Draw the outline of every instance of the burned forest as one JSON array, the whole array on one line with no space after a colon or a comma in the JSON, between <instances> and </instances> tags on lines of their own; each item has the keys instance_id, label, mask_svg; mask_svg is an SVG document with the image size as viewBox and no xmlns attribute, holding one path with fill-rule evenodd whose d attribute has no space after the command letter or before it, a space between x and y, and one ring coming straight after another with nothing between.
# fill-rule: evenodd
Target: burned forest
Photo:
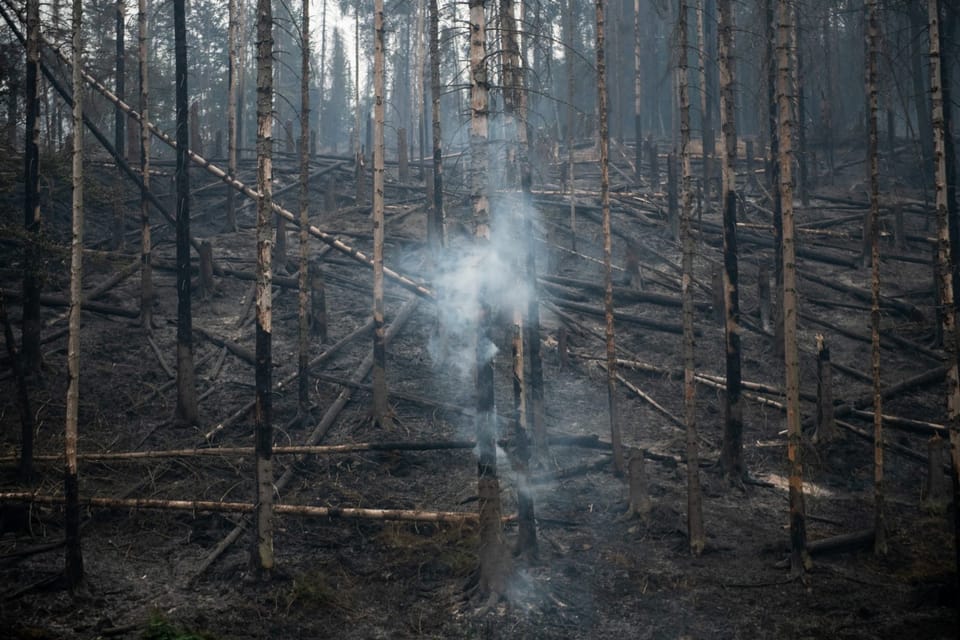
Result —
<instances>
[{"instance_id":1,"label":"burned forest","mask_svg":"<svg viewBox=\"0 0 960 640\"><path fill-rule=\"evenodd\" d=\"M959 638L960 629L960 220L957 187L960 75L960 3L956 0L291 0L0 0L0 638L181 640L243 638Z\"/></svg>"}]
</instances>

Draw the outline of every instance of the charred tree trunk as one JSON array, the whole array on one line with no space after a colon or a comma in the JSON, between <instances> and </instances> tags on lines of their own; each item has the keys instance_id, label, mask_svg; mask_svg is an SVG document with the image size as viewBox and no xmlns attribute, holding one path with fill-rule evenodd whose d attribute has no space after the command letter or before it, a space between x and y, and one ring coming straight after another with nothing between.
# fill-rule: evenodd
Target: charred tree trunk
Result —
<instances>
[{"instance_id":1,"label":"charred tree trunk","mask_svg":"<svg viewBox=\"0 0 960 640\"><path fill-rule=\"evenodd\" d=\"M932 86L928 89L924 81L923 58L930 53L929 49L924 51L922 45L923 34L928 30L928 15L925 16L925 8L919 3L915 3L910 7L908 12L911 24L910 43L911 77L913 97L916 106L918 129L920 137L921 167L920 175L924 184L929 184L931 173L935 171L936 161L934 147L935 132L933 130L930 107L926 97L934 91ZM933 72L932 67L929 72L932 78Z\"/></svg>"},{"instance_id":2,"label":"charred tree trunk","mask_svg":"<svg viewBox=\"0 0 960 640\"><path fill-rule=\"evenodd\" d=\"M40 319L41 261L39 254L41 238L41 220L39 190L39 101L38 93L40 58L39 54L40 36L39 0L27 0L26 5L26 38L25 106L26 118L24 149L24 227L26 238L24 243L23 278L22 335L21 356L24 370L28 376L39 374L41 365L40 342L41 323ZM82 124L73 134L82 138Z\"/></svg>"},{"instance_id":3,"label":"charred tree trunk","mask_svg":"<svg viewBox=\"0 0 960 640\"><path fill-rule=\"evenodd\" d=\"M957 223L954 177L952 167L949 121L949 74L943 69L941 22L941 4L939 0L928 0L929 52L931 84L933 146L936 214L938 231L937 242L940 283L941 314L945 346L951 357L947 377L947 406L953 487L954 510L960 501L960 486L957 481L960 470L960 375L957 370L960 357L956 319L957 306L960 302L960 286L955 268L959 262L960 243L956 243ZM960 577L960 513L955 513L955 563Z\"/></svg>"},{"instance_id":4,"label":"charred tree trunk","mask_svg":"<svg viewBox=\"0 0 960 640\"><path fill-rule=\"evenodd\" d=\"M494 384L494 365L491 344L492 311L486 299L487 292L481 291L479 297L476 349L476 430L478 457L478 486L480 533L479 550L479 585L481 593L496 601L505 594L507 579L510 571L508 554L501 521L501 507L496 448L497 426ZM471 115L470 132L471 164L471 201L476 241L482 244L489 243L490 233L490 214L487 182L488 166L488 101L489 83L487 70L485 0L469 0L470 16Z\"/></svg>"},{"instance_id":5,"label":"charred tree trunk","mask_svg":"<svg viewBox=\"0 0 960 640\"><path fill-rule=\"evenodd\" d=\"M188 75L186 33L185 0L174 0L176 104L176 191L177 197L176 244L178 310L177 333L177 398L176 419L179 424L192 425L197 422L198 414L193 357L192 329L190 244L190 191L188 150L189 146L189 118L187 80Z\"/></svg>"},{"instance_id":6,"label":"charred tree trunk","mask_svg":"<svg viewBox=\"0 0 960 640\"><path fill-rule=\"evenodd\" d=\"M152 277L152 248L151 229L149 217L150 165L150 132L143 123L149 120L149 80L147 0L138 0L138 42L139 108L142 118L139 129L139 139L140 171L142 179L142 187L140 197L141 247L141 272L140 319L141 325L147 332L152 331L154 295Z\"/></svg>"},{"instance_id":7,"label":"charred tree trunk","mask_svg":"<svg viewBox=\"0 0 960 640\"><path fill-rule=\"evenodd\" d=\"M807 153L806 124L806 102L805 98L806 78L805 60L803 53L803 33L799 2L794 8L795 24L794 28L795 38L795 65L796 87L797 131L798 157L797 162L799 174L799 181L798 188L803 206L809 206L808 162Z\"/></svg>"},{"instance_id":8,"label":"charred tree trunk","mask_svg":"<svg viewBox=\"0 0 960 640\"><path fill-rule=\"evenodd\" d=\"M432 111L433 173L433 202L428 225L429 245L435 257L446 243L445 232L443 185L442 139L440 97L441 97L438 0L430 0L430 64Z\"/></svg>"},{"instance_id":9,"label":"charred tree trunk","mask_svg":"<svg viewBox=\"0 0 960 640\"><path fill-rule=\"evenodd\" d=\"M309 215L309 194L310 116L310 23L309 0L302 1L301 41L301 66L300 153L299 220L298 320L298 409L301 417L305 417L309 411L309 325L310 311L308 303Z\"/></svg>"},{"instance_id":10,"label":"charred tree trunk","mask_svg":"<svg viewBox=\"0 0 960 640\"><path fill-rule=\"evenodd\" d=\"M737 142L733 85L734 81L733 42L734 19L731 0L718 0L721 127L724 138L722 168L722 185L724 270L723 278L725 309L726 382L723 443L719 463L723 474L732 482L741 482L746 473L742 455L743 410L741 398L741 361L736 222L737 214L735 162L737 151Z\"/></svg>"},{"instance_id":11,"label":"charred tree trunk","mask_svg":"<svg viewBox=\"0 0 960 640\"><path fill-rule=\"evenodd\" d=\"M525 309L522 301L518 301L514 310L513 363L513 377L518 446L516 453L518 523L517 553L532 558L537 556L537 543L534 500L526 478L530 458L529 429L538 418L542 432L542 390L539 394L540 408L534 406L533 367L530 361L531 377L526 375L528 360L535 355L539 359L539 305L535 301L536 274L535 265L530 262L536 246L527 241L522 255L517 256L518 286L527 288L533 300L527 302ZM526 98L513 0L500 0L499 13L502 48L502 69L504 104L504 116L507 139L507 172L509 181L512 174L520 181L508 186L508 190L529 192L531 180L527 131ZM515 199L510 206L516 211L514 225L528 234L532 233L531 214L524 202ZM534 342L537 348L533 354Z\"/></svg>"},{"instance_id":12,"label":"charred tree trunk","mask_svg":"<svg viewBox=\"0 0 960 640\"><path fill-rule=\"evenodd\" d=\"M622 443L616 395L617 381L613 302L612 269L612 240L609 183L609 144L608 105L606 81L604 0L596 0L596 55L599 125L599 142L600 154L604 276L605 291L604 296L607 384L608 406L615 475L622 476L627 471Z\"/></svg>"},{"instance_id":13,"label":"charred tree trunk","mask_svg":"<svg viewBox=\"0 0 960 640\"><path fill-rule=\"evenodd\" d=\"M240 45L239 12L238 0L229 0L228 9L228 74L227 97L227 121L228 139L227 152L228 174L232 177L236 177L238 139L237 116L238 82L241 71L238 58L238 49ZM226 230L231 231L237 231L236 215L235 194L233 189L228 187L227 191L226 214Z\"/></svg>"},{"instance_id":14,"label":"charred tree trunk","mask_svg":"<svg viewBox=\"0 0 960 640\"><path fill-rule=\"evenodd\" d=\"M34 434L35 424L33 410L31 409L29 392L13 330L7 314L3 290L0 288L0 320L7 350L17 385L18 399L21 418L21 442L20 457L18 467L18 478L21 483L29 487L33 482L34 446ZM26 524L24 509L20 509L14 520L18 520L21 524Z\"/></svg>"},{"instance_id":15,"label":"charred tree trunk","mask_svg":"<svg viewBox=\"0 0 960 640\"><path fill-rule=\"evenodd\" d=\"M567 103L566 107L567 133L566 137L567 147L567 160L566 181L569 188L571 249L576 252L577 245L576 202L574 152L574 106L575 82L573 64L573 56L574 10L575 4L574 0L567 0L564 40L570 59L567 63Z\"/></svg>"},{"instance_id":16,"label":"charred tree trunk","mask_svg":"<svg viewBox=\"0 0 960 640\"><path fill-rule=\"evenodd\" d=\"M709 27L710 21L715 20L715 7L714 0L697 0L697 42L700 94L703 172L703 193L704 207L707 213L713 212L713 200L712 193L714 159L716 154L716 141L714 129L714 98L711 80L714 76L708 65L714 62L713 37L713 30Z\"/></svg>"},{"instance_id":17,"label":"charred tree trunk","mask_svg":"<svg viewBox=\"0 0 960 640\"><path fill-rule=\"evenodd\" d=\"M73 101L72 126L73 135L72 164L72 221L70 298L67 358L68 362L68 385L66 401L65 432L64 442L65 446L65 537L66 541L65 574L67 584L72 589L81 583L84 574L80 535L80 513L77 458L79 397L80 353L80 318L82 290L83 218L83 83L79 62L82 58L82 0L74 0L72 16L72 41L74 55L78 63L73 65L72 75Z\"/></svg>"},{"instance_id":18,"label":"charred tree trunk","mask_svg":"<svg viewBox=\"0 0 960 640\"><path fill-rule=\"evenodd\" d=\"M681 190L680 234L683 249L682 268L683 361L684 365L684 413L686 428L687 504L688 540L691 552L697 557L704 551L705 539L699 473L699 456L696 423L695 386L694 328L693 323L694 311L692 287L694 244L691 225L693 202L693 181L690 152L690 103L688 89L687 15L688 11L686 0L680 0L678 25L680 129L680 148L682 175Z\"/></svg>"},{"instance_id":19,"label":"charred tree trunk","mask_svg":"<svg viewBox=\"0 0 960 640\"><path fill-rule=\"evenodd\" d=\"M879 241L879 155L878 126L879 113L878 84L879 33L878 0L866 0L867 30L867 57L866 90L868 113L868 155L870 202L870 220L869 229L871 265L871 322L872 350L871 365L873 381L874 415L874 477L875 523L874 551L879 555L887 554L883 479L884 475L880 354L880 264Z\"/></svg>"},{"instance_id":20,"label":"charred tree trunk","mask_svg":"<svg viewBox=\"0 0 960 640\"><path fill-rule=\"evenodd\" d=\"M124 46L125 24L125 11L124 0L116 0L115 18L115 93L120 100L125 100L125 50ZM126 147L125 123L126 115L121 109L116 108L114 114L115 129L114 146L117 153L123 158Z\"/></svg>"},{"instance_id":21,"label":"charred tree trunk","mask_svg":"<svg viewBox=\"0 0 960 640\"><path fill-rule=\"evenodd\" d=\"M804 573L809 562L806 546L805 511L803 497L801 454L802 435L801 431L799 361L797 337L797 304L792 167L793 158L792 133L791 56L789 50L792 13L789 0L778 0L779 10L777 48L777 99L779 118L779 188L782 202L783 234L783 285L785 381L787 416L787 434L789 473L789 500L791 555L791 570L796 574Z\"/></svg>"},{"instance_id":22,"label":"charred tree trunk","mask_svg":"<svg viewBox=\"0 0 960 640\"><path fill-rule=\"evenodd\" d=\"M949 187L947 140L949 134L946 124L948 108L943 90L945 82L940 44L939 0L928 0L929 9L931 94L932 102L932 118L935 198L937 229L937 257L938 293L944 343L948 351L953 352L957 346L954 338L956 321L953 288L952 251L956 249L951 243L951 208ZM948 373L948 388L947 392L948 418L953 421L960 419L960 388L955 364Z\"/></svg>"},{"instance_id":23,"label":"charred tree trunk","mask_svg":"<svg viewBox=\"0 0 960 640\"><path fill-rule=\"evenodd\" d=\"M770 140L770 145L766 171L768 178L768 188L772 198L774 229L774 261L775 297L773 307L774 341L774 352L782 356L784 343L783 328L783 251L782 200L780 188L780 165L778 111L776 63L774 50L777 34L773 0L765 0L766 20L769 29L766 53L768 69L767 76L768 133Z\"/></svg>"},{"instance_id":24,"label":"charred tree trunk","mask_svg":"<svg viewBox=\"0 0 960 640\"><path fill-rule=\"evenodd\" d=\"M642 61L641 44L642 46L640 12L640 0L634 0L634 23L633 28L634 44L634 108L635 166L636 172L634 176L639 187L643 174L642 167L643 144L642 127ZM572 20L572 16L567 19ZM572 109L572 105L568 108Z\"/></svg>"},{"instance_id":25,"label":"charred tree trunk","mask_svg":"<svg viewBox=\"0 0 960 640\"><path fill-rule=\"evenodd\" d=\"M260 196L257 202L256 322L255 413L256 485L256 533L251 565L265 579L274 567L273 523L274 479L272 459L273 434L272 426L272 152L273 88L273 24L271 0L257 0L257 185Z\"/></svg>"},{"instance_id":26,"label":"charred tree trunk","mask_svg":"<svg viewBox=\"0 0 960 640\"><path fill-rule=\"evenodd\" d=\"M383 0L374 0L374 90L375 94L374 117L373 188L373 318L374 322L373 341L373 417L376 424L382 427L391 427L385 370L386 358L384 315L384 285L383 262L384 222L384 157L385 153L384 130L385 101L384 86L384 17Z\"/></svg>"}]
</instances>

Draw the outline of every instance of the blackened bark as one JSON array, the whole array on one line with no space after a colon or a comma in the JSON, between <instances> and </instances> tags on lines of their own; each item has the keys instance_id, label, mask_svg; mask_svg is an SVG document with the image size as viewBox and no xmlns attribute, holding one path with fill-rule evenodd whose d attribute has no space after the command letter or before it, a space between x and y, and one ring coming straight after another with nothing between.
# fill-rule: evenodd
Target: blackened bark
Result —
<instances>
[{"instance_id":1,"label":"blackened bark","mask_svg":"<svg viewBox=\"0 0 960 640\"><path fill-rule=\"evenodd\" d=\"M176 111L176 191L177 197L176 216L176 248L178 305L177 324L177 386L178 390L176 420L180 425L192 425L197 422L198 414L193 361L191 295L190 236L190 190L188 150L189 146L189 116L187 79L188 75L186 33L185 0L174 0Z\"/></svg>"},{"instance_id":2,"label":"blackened bark","mask_svg":"<svg viewBox=\"0 0 960 640\"><path fill-rule=\"evenodd\" d=\"M27 375L39 374L41 364L40 343L41 323L40 319L41 261L39 256L41 235L41 217L39 195L39 101L38 95L40 22L39 15L39 0L27 0L26 5L26 46L27 52L25 78L25 98L26 120L24 148L24 228L27 239L24 243L23 280L22 341L21 355L24 369Z\"/></svg>"},{"instance_id":3,"label":"blackened bark","mask_svg":"<svg viewBox=\"0 0 960 640\"><path fill-rule=\"evenodd\" d=\"M430 33L429 37L432 113L433 177L433 201L428 226L429 244L433 252L437 253L445 245L444 222L442 139L440 99L441 90L440 77L439 20L438 0L430 0Z\"/></svg>"},{"instance_id":4,"label":"blackened bark","mask_svg":"<svg viewBox=\"0 0 960 640\"><path fill-rule=\"evenodd\" d=\"M273 520L274 483L272 459L272 237L271 229L272 205L273 35L272 0L257 0L257 185L260 196L257 203L256 330L255 405L254 413L256 460L256 534L251 564L262 578L268 578L274 566Z\"/></svg>"}]
</instances>

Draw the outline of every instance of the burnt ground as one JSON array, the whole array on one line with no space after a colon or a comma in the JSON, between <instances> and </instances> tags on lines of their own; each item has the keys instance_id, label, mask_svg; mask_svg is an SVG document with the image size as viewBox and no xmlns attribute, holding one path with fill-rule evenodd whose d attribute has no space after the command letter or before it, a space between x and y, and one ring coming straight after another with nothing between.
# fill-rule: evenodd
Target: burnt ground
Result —
<instances>
[{"instance_id":1,"label":"burnt ground","mask_svg":"<svg viewBox=\"0 0 960 640\"><path fill-rule=\"evenodd\" d=\"M952 511L921 506L928 438L891 428L886 473L890 554L880 558L864 547L816 557L804 581L793 579L783 564L788 546L785 417L776 407L746 401L745 459L754 482L730 488L713 468L723 431L720 392L701 385L698 398L707 551L695 559L686 546L684 432L625 387L619 388L625 443L645 450L653 513L645 520L626 518L627 486L613 476L607 449L556 446L531 469L538 518L539 562L516 559L509 600L486 612L463 592L477 561L477 532L472 526L280 516L275 541L278 568L268 583L256 581L248 569L249 528L202 572L203 562L244 517L219 513L84 508L83 543L86 584L72 595L56 580L63 566L61 507L32 505L27 528L0 536L0 636L16 638L174 637L178 633L217 638L309 637L778 638L937 638L955 636ZM90 312L82 315L81 452L148 451L205 446L251 446L253 427L249 412L208 441L204 435L254 398L252 365L199 333L194 337L201 424L189 429L173 426L173 386L158 357L174 365L176 303L172 227L157 221L155 351L134 319ZM277 458L277 473L295 473L279 499L290 504L472 512L476 506L475 462L469 449ZM885 260L882 273L885 295L916 305L923 318L884 311L883 329L909 342L889 343L881 355L887 385L938 366L929 243L933 211L906 187L889 187L905 206L906 248L885 239ZM254 487L252 457L222 456L80 463L83 496L250 501ZM572 356L565 365L557 352L560 319L544 307L542 335L549 433L609 437L601 342L581 328L602 332L602 318L569 311L581 326L567 326ZM870 442L842 428L837 443L803 447L808 536L813 541L869 528L873 521L873 456ZM662 184L633 192L620 173L614 173L614 262L624 265L627 236L637 243L645 290L678 296L679 251L668 230ZM136 195L105 161L93 160L87 192L87 257L84 276L88 291L137 258ZM869 335L869 304L810 281L800 280L803 393L815 394L814 339L825 333L835 362L868 374L870 345L848 334ZM472 380L428 348L435 326L434 305L424 300L388 348L390 389L449 404L472 406ZM389 433L371 425L368 391L358 388L320 443L443 440L470 438L473 419L460 412L393 397L396 425ZM61 453L66 374L65 308L44 306L44 377L31 386L39 455ZM254 272L253 209L241 210L239 233L222 233L223 189L195 172L193 234L212 240L218 266ZM567 201L559 195L555 172L538 176L540 265L560 275L602 283L600 266L556 247L569 248ZM62 158L44 165L45 290L65 298L68 280L69 166ZM331 344L363 325L370 313L370 271L333 251L324 256ZM253 351L251 281L220 275L214 296L194 299L194 326ZM418 190L398 187L390 174L386 262L412 274L425 274L424 206ZM848 266L801 257L800 271L867 289L870 270L858 267L858 221L801 236L801 244ZM354 207L349 165L335 170L338 209L321 211L327 178L313 181L314 222L357 248L370 249L368 212ZM20 160L4 153L0 277L5 292L19 292ZM276 391L274 403L277 444L301 444L346 386L314 380L307 424L297 423L295 384ZM799 225L862 214L857 153L849 154L850 167L816 189L841 201L814 200L797 212ZM669 368L679 367L680 336L623 321L616 337L625 357ZM13 374L6 359L0 372L0 491L20 490L14 478L20 425ZM296 290L275 288L275 382L296 371ZM768 337L748 329L743 332L744 379L782 386L781 368ZM942 423L944 388L939 382L889 398L884 413ZM700 288L698 368L723 375L722 334ZM757 265L770 262L770 249L744 240L740 257L743 317L757 324ZM624 375L676 417L682 415L680 380L626 369ZM697 273L707 288L719 259L716 212L705 211ZM349 379L370 348L364 336L313 372ZM599 212L580 208L578 251L600 258ZM135 311L138 303L137 273L106 292L99 302ZM625 314L679 324L676 308L622 302L617 309ZM861 398L871 390L862 379L834 371L837 403ZM39 461L36 491L46 495L61 494L60 462ZM504 513L515 512L515 482L509 446L501 464ZM512 405L507 356L498 357L497 395L502 414ZM554 286L543 292L547 298L569 297L600 310L600 294ZM597 206L592 164L578 166L581 205ZM467 204L453 168L448 175L450 214L463 216ZM110 250L116 209L126 212L126 250ZM388 323L411 294L391 283L387 299ZM740 221L768 225L769 215L748 204ZM294 179L293 162L279 161L280 187ZM510 354L506 327L496 334L501 354ZM21 313L16 299L7 301L16 329ZM854 416L847 419L867 434L870 421ZM747 201L765 206L755 189L747 188ZM817 319L844 328L847 335L814 323ZM804 418L814 415L814 404L803 401ZM167 188L163 165L154 183ZM296 256L296 238L291 230L289 257ZM743 229L770 238L769 229ZM312 356L326 349L314 339Z\"/></svg>"}]
</instances>

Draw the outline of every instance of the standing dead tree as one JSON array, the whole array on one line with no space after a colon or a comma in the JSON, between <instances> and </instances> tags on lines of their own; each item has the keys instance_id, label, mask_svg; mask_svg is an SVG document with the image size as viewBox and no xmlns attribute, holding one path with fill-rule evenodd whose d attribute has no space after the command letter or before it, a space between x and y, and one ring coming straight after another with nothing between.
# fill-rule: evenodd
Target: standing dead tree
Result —
<instances>
[{"instance_id":1,"label":"standing dead tree","mask_svg":"<svg viewBox=\"0 0 960 640\"><path fill-rule=\"evenodd\" d=\"M869 253L871 257L871 367L873 380L874 428L874 480L875 524L874 551L879 555L887 553L887 542L885 529L883 480L884 472L880 342L880 300L879 203L878 94L879 19L878 0L866 0L865 4L867 24L867 64L865 86L868 110L868 154L870 205L869 210L869 225L864 228L864 235L869 234Z\"/></svg>"},{"instance_id":2,"label":"standing dead tree","mask_svg":"<svg viewBox=\"0 0 960 640\"><path fill-rule=\"evenodd\" d=\"M686 0L680 0L677 26L679 61L680 149L682 173L680 229L683 253L682 262L682 304L683 330L682 347L684 374L684 419L686 430L687 502L688 544L693 555L701 555L705 546L705 539L699 473L699 456L696 423L694 328L694 305L692 287L694 243L691 223L693 203L690 143L690 104L688 86L687 18L688 10Z\"/></svg>"},{"instance_id":3,"label":"standing dead tree","mask_svg":"<svg viewBox=\"0 0 960 640\"><path fill-rule=\"evenodd\" d=\"M141 187L140 198L141 244L141 277L140 318L141 326L148 332L152 330L154 295L152 276L152 243L149 213L150 175L150 133L143 122L148 120L149 106L148 16L147 11L147 0L138 0L137 22L138 26L138 43L139 109L143 117L139 129Z\"/></svg>"},{"instance_id":4,"label":"standing dead tree","mask_svg":"<svg viewBox=\"0 0 960 640\"><path fill-rule=\"evenodd\" d=\"M604 297L607 383L608 407L615 475L621 476L627 472L621 434L616 396L617 384L615 336L614 327L612 266L612 237L609 186L609 143L608 100L606 81L605 32L604 0L596 0L596 59L598 102L600 160L604 275Z\"/></svg>"},{"instance_id":5,"label":"standing dead tree","mask_svg":"<svg viewBox=\"0 0 960 640\"><path fill-rule=\"evenodd\" d=\"M39 253L41 234L41 218L39 188L39 126L40 104L38 93L40 58L40 33L39 0L28 0L25 7L26 25L26 50L25 97L26 120L24 162L24 229L27 240L23 246L23 290L21 356L25 372L29 376L39 373L41 364L40 343L41 324L40 315L40 302L41 280L39 271L41 264Z\"/></svg>"},{"instance_id":6,"label":"standing dead tree","mask_svg":"<svg viewBox=\"0 0 960 640\"><path fill-rule=\"evenodd\" d=\"M784 343L788 457L789 465L789 498L791 557L791 570L796 574L802 573L809 562L806 545L805 513L803 495L801 454L802 439L800 407L800 381L797 330L798 309L797 302L792 174L793 151L792 146L793 118L789 43L791 39L792 13L789 0L778 0L777 75L777 87L779 155L779 190L782 203L784 301Z\"/></svg>"},{"instance_id":7,"label":"standing dead tree","mask_svg":"<svg viewBox=\"0 0 960 640\"><path fill-rule=\"evenodd\" d=\"M309 191L310 117L310 23L309 0L303 0L300 37L301 43L301 87L300 132L299 229L298 311L298 410L302 419L309 412L309 321L310 317L308 304L309 214Z\"/></svg>"},{"instance_id":8,"label":"standing dead tree","mask_svg":"<svg viewBox=\"0 0 960 640\"><path fill-rule=\"evenodd\" d=\"M193 359L192 317L191 302L190 223L190 185L188 149L189 145L188 74L186 32L185 0L174 0L176 111L176 247L178 310L177 323L177 391L176 421L183 425L194 425L198 419L198 406L195 385L195 375Z\"/></svg>"},{"instance_id":9,"label":"standing dead tree","mask_svg":"<svg viewBox=\"0 0 960 640\"><path fill-rule=\"evenodd\" d=\"M430 35L429 39L432 112L433 176L433 201L428 224L429 245L435 257L445 244L445 234L443 182L442 140L440 99L441 95L439 33L439 15L438 0L430 0Z\"/></svg>"},{"instance_id":10,"label":"standing dead tree","mask_svg":"<svg viewBox=\"0 0 960 640\"><path fill-rule=\"evenodd\" d=\"M733 47L734 17L731 0L718 0L719 28L719 59L721 126L724 138L722 153L722 192L724 269L723 276L725 319L724 329L726 350L726 382L723 443L719 461L720 469L730 481L740 483L746 474L742 454L743 410L741 399L741 353L737 242L737 205L735 164L737 149L734 90L734 64Z\"/></svg>"},{"instance_id":11,"label":"standing dead tree","mask_svg":"<svg viewBox=\"0 0 960 640\"><path fill-rule=\"evenodd\" d=\"M272 419L272 267L272 132L273 110L273 21L271 0L257 0L257 184L258 190L256 235L257 253L256 278L256 324L255 411L254 415L256 456L256 537L250 564L264 577L268 577L274 565L273 532L274 485L272 451L273 440Z\"/></svg>"},{"instance_id":12,"label":"standing dead tree","mask_svg":"<svg viewBox=\"0 0 960 640\"><path fill-rule=\"evenodd\" d=\"M228 7L228 71L227 102L227 135L228 139L227 154L228 172L229 176L235 176L237 171L237 152L238 140L237 115L238 83L241 72L238 51L240 36L240 24L238 0L229 0ZM236 231L236 211L234 190L228 188L226 206L226 228L230 231Z\"/></svg>"},{"instance_id":13,"label":"standing dead tree","mask_svg":"<svg viewBox=\"0 0 960 640\"><path fill-rule=\"evenodd\" d=\"M960 289L955 268L960 261L957 237L955 167L951 166L952 147L948 125L950 116L948 96L949 79L942 66L941 0L928 0L929 52L931 82L932 120L936 213L938 233L937 239L940 295L944 339L947 350L951 356L947 374L947 405L955 513L955 562L960 576L960 512L955 511L960 497L960 387L960 374L957 367L960 362L960 348L956 315Z\"/></svg>"},{"instance_id":14,"label":"standing dead tree","mask_svg":"<svg viewBox=\"0 0 960 640\"><path fill-rule=\"evenodd\" d=\"M66 544L65 575L67 584L73 589L82 581L84 573L80 538L80 514L78 464L77 459L79 399L80 352L80 318L82 290L83 222L83 84L78 65L72 71L73 96L72 127L73 132L72 167L72 222L69 321L67 357L68 363L68 385L66 401L65 434L64 438L65 452L65 532ZM72 15L72 43L74 56L79 60L83 49L82 32L82 0L74 0Z\"/></svg>"},{"instance_id":15,"label":"standing dead tree","mask_svg":"<svg viewBox=\"0 0 960 640\"><path fill-rule=\"evenodd\" d=\"M383 258L384 228L384 163L385 159L384 122L385 116L384 63L384 15L383 0L374 0L374 90L375 94L374 113L373 186L373 318L374 322L373 341L373 420L380 427L392 427L389 411L385 370L386 358L384 315L384 289Z\"/></svg>"},{"instance_id":16,"label":"standing dead tree","mask_svg":"<svg viewBox=\"0 0 960 640\"><path fill-rule=\"evenodd\" d=\"M478 488L480 529L479 570L479 587L481 595L488 595L488 604L492 605L505 594L511 567L501 521L501 506L496 447L497 425L494 380L494 366L491 333L493 319L487 291L481 290L479 294L476 345L476 430L478 458ZM471 81L470 98L471 200L475 240L483 246L490 242L490 215L487 180L489 166L488 153L489 84L487 62L485 0L469 0Z\"/></svg>"}]
</instances>

